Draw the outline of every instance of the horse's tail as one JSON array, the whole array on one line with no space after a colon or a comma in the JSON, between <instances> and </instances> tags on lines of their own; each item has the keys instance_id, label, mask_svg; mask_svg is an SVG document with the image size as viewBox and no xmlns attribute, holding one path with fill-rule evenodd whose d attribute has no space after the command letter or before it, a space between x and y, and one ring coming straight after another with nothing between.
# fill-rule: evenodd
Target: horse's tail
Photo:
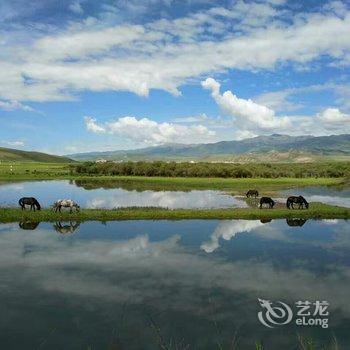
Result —
<instances>
[{"instance_id":1,"label":"horse's tail","mask_svg":"<svg viewBox=\"0 0 350 350\"><path fill-rule=\"evenodd\" d=\"M290 203L291 205L289 197L286 202L286 205L287 209L290 209Z\"/></svg>"},{"instance_id":2,"label":"horse's tail","mask_svg":"<svg viewBox=\"0 0 350 350\"><path fill-rule=\"evenodd\" d=\"M23 198L20 198L18 202L18 204L22 207L24 205L23 200Z\"/></svg>"}]
</instances>

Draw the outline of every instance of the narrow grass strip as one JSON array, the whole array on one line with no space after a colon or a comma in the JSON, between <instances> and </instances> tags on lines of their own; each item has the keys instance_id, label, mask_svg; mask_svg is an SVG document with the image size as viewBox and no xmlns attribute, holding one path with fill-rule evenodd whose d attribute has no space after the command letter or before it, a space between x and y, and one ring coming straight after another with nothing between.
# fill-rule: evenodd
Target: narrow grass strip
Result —
<instances>
[{"instance_id":1,"label":"narrow grass strip","mask_svg":"<svg viewBox=\"0 0 350 350\"><path fill-rule=\"evenodd\" d=\"M243 208L199 210L191 209L177 209L173 210L158 208L137 208L107 209L83 209L79 212L68 213L70 212L55 213L51 210L47 209L35 212L23 211L17 208L0 208L0 222L4 223L9 222L38 222L45 221L49 222L60 221L105 221L128 220L163 220L206 219L264 219L302 218L305 219L350 219L350 209L342 207L333 206L320 203L311 203L309 210L289 210L284 208L270 209Z\"/></svg>"}]
</instances>

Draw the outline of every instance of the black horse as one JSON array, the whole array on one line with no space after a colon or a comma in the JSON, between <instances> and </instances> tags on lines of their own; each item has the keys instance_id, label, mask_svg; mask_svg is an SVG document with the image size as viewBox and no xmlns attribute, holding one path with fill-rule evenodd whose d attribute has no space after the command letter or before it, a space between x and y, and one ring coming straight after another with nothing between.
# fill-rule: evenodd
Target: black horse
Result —
<instances>
[{"instance_id":1,"label":"black horse","mask_svg":"<svg viewBox=\"0 0 350 350\"><path fill-rule=\"evenodd\" d=\"M309 208L309 204L303 196L289 196L286 202L287 209L295 209L294 206L294 204L298 204L298 209L303 209L304 207L307 209Z\"/></svg>"},{"instance_id":2,"label":"black horse","mask_svg":"<svg viewBox=\"0 0 350 350\"><path fill-rule=\"evenodd\" d=\"M35 209L40 210L41 210L41 207L39 203L36 198L30 197L24 197L20 199L19 202L18 202L21 207L22 210L25 210L25 206L28 205L30 205L30 210L32 210L32 208L35 212Z\"/></svg>"},{"instance_id":3,"label":"black horse","mask_svg":"<svg viewBox=\"0 0 350 350\"><path fill-rule=\"evenodd\" d=\"M262 206L265 204L267 204L271 210L274 207L275 203L275 202L272 198L268 197L261 197L260 202L260 209L262 209Z\"/></svg>"},{"instance_id":4,"label":"black horse","mask_svg":"<svg viewBox=\"0 0 350 350\"><path fill-rule=\"evenodd\" d=\"M255 198L259 196L259 194L257 190L248 190L247 194L246 192L246 196L247 198L251 197L255 197Z\"/></svg>"}]
</instances>

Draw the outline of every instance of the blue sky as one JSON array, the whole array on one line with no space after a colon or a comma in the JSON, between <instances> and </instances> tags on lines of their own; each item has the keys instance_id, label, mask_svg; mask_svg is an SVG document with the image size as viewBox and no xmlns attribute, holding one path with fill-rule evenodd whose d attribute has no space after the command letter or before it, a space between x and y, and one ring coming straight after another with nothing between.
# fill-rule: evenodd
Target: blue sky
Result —
<instances>
[{"instance_id":1,"label":"blue sky","mask_svg":"<svg viewBox=\"0 0 350 350\"><path fill-rule=\"evenodd\" d=\"M99 150L129 149L168 143L197 143L239 139L275 133L298 135L304 134L323 135L350 133L350 7L348 1L300 1L270 0L264 1L150 0L146 1L126 0L95 1L89 0L42 1L2 0L0 6L0 146L62 154Z\"/></svg>"}]
</instances>

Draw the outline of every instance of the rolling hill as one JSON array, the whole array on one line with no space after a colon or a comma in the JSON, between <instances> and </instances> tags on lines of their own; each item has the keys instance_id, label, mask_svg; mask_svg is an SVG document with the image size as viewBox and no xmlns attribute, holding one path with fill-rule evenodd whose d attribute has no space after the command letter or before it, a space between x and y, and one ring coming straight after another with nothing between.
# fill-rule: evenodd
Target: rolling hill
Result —
<instances>
[{"instance_id":1,"label":"rolling hill","mask_svg":"<svg viewBox=\"0 0 350 350\"><path fill-rule=\"evenodd\" d=\"M350 158L350 134L323 136L319 137L311 136L293 136L274 134L269 136L261 136L245 139L238 141L222 141L217 143L184 145L185 144L170 144L133 150L124 150L104 152L96 152L73 154L67 156L78 161L102 159L111 160L201 160L210 160L257 161L261 159L265 161L283 160L288 161L297 161L301 159L313 161L322 158L332 158L337 157Z\"/></svg>"},{"instance_id":2,"label":"rolling hill","mask_svg":"<svg viewBox=\"0 0 350 350\"><path fill-rule=\"evenodd\" d=\"M33 162L56 163L65 163L72 162L72 159L65 157L57 156L39 152L28 151L24 151L15 149L5 148L0 147L0 161L8 161L29 162Z\"/></svg>"}]
</instances>

